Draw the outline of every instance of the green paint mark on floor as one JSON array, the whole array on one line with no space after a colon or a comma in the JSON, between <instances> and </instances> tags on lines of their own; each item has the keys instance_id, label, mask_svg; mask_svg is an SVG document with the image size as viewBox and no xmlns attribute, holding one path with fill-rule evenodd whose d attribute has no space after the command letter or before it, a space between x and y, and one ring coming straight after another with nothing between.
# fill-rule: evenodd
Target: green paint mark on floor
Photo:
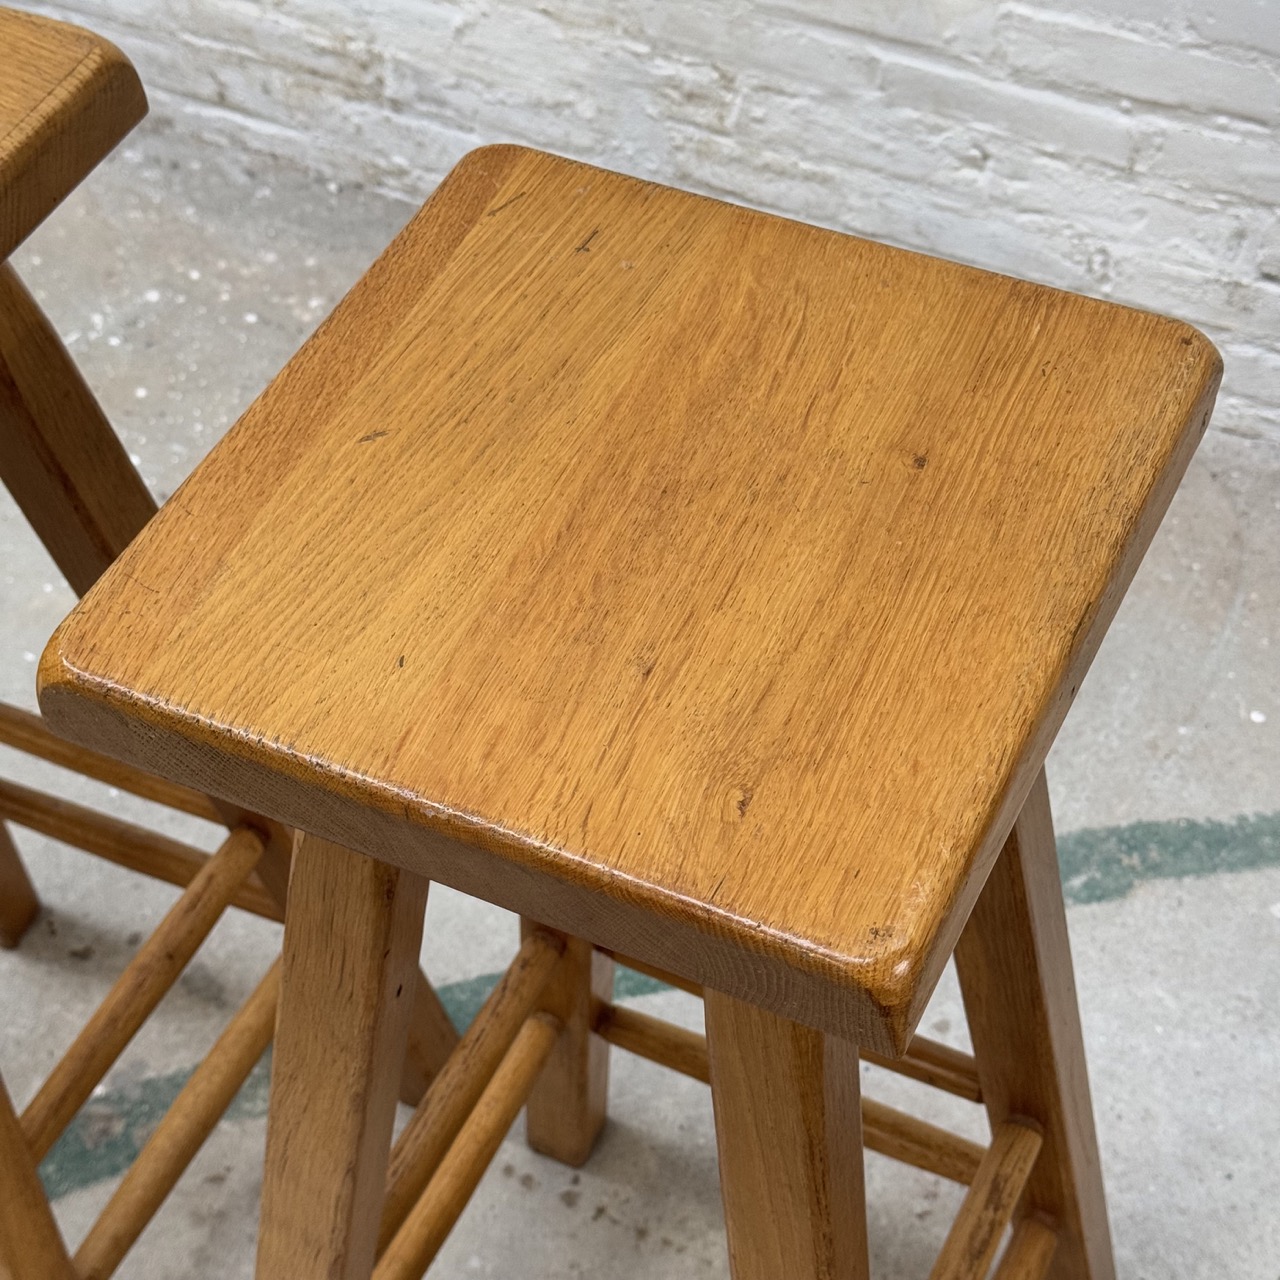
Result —
<instances>
[{"instance_id":1,"label":"green paint mark on floor","mask_svg":"<svg viewBox=\"0 0 1280 1280\"><path fill-rule=\"evenodd\" d=\"M1059 853L1066 900L1074 904L1094 903L1124 897L1139 881L1205 875L1280 865L1280 814L1240 816L1230 822L1179 820L1163 822L1140 822L1111 828L1085 829L1059 837Z\"/></svg>"},{"instance_id":2,"label":"green paint mark on floor","mask_svg":"<svg viewBox=\"0 0 1280 1280\"><path fill-rule=\"evenodd\" d=\"M1079 830L1059 838L1059 851L1066 901L1078 905L1123 898L1140 881L1200 876L1280 865L1280 814L1240 816L1229 822L1180 820L1164 822L1140 822L1120 827ZM41 1165L42 1178L52 1198L121 1174L129 1166L191 1074L180 1071L105 1090L85 1106ZM501 975L487 974L443 986L438 991L451 1020L461 1030L469 1024ZM261 1118L266 1114L270 1053L257 1065L227 1113L227 1119ZM667 990L663 983L619 966L615 981L615 999L629 999Z\"/></svg>"}]
</instances>

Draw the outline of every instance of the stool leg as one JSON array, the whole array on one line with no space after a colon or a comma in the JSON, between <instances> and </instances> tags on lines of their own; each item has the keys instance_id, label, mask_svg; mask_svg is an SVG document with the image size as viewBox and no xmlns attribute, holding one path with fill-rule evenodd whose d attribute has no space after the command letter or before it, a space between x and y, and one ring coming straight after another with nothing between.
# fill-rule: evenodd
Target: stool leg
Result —
<instances>
[{"instance_id":1,"label":"stool leg","mask_svg":"<svg viewBox=\"0 0 1280 1280\"><path fill-rule=\"evenodd\" d=\"M39 911L39 901L24 865L5 824L0 823L0 947L11 949L17 947Z\"/></svg>"},{"instance_id":2,"label":"stool leg","mask_svg":"<svg viewBox=\"0 0 1280 1280\"><path fill-rule=\"evenodd\" d=\"M401 1064L406 1044L428 881L315 837L299 835L294 858L284 936L282 980L269 1107L266 1166L256 1275L263 1280L367 1280L373 1265Z\"/></svg>"},{"instance_id":3,"label":"stool leg","mask_svg":"<svg viewBox=\"0 0 1280 1280\"><path fill-rule=\"evenodd\" d=\"M1054 1280L1114 1280L1114 1268L1047 785L1041 770L954 952L983 1092L993 1129L1011 1115L1036 1120L1044 1129L1043 1147L1028 1181L1024 1209L1045 1214L1056 1224L1060 1240L1048 1275Z\"/></svg>"},{"instance_id":4,"label":"stool leg","mask_svg":"<svg viewBox=\"0 0 1280 1280\"><path fill-rule=\"evenodd\" d=\"M708 989L704 998L712 1091L731 1269L735 1280L868 1280L868 1269L862 1153L858 1053L853 1044L802 1026Z\"/></svg>"},{"instance_id":5,"label":"stool leg","mask_svg":"<svg viewBox=\"0 0 1280 1280\"><path fill-rule=\"evenodd\" d=\"M539 1007L559 1018L563 1029L528 1099L526 1115L527 1141L534 1150L574 1167L582 1165L590 1155L606 1119L609 1045L591 1030L595 1004L612 1002L614 961L581 939L569 938L557 970L545 989ZM522 919L522 939L539 926Z\"/></svg>"},{"instance_id":6,"label":"stool leg","mask_svg":"<svg viewBox=\"0 0 1280 1280\"><path fill-rule=\"evenodd\" d=\"M3 1080L0 1080L0 1273L18 1280L74 1280L74 1271Z\"/></svg>"}]
</instances>

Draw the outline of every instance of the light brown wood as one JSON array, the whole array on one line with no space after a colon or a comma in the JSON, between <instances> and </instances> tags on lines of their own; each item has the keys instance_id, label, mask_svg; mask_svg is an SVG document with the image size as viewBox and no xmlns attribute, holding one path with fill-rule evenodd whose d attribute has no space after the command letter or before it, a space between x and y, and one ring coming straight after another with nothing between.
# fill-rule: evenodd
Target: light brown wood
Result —
<instances>
[{"instance_id":1,"label":"light brown wood","mask_svg":"<svg viewBox=\"0 0 1280 1280\"><path fill-rule=\"evenodd\" d=\"M919 1035L913 1035L904 1055L895 1059L869 1051L862 1051L863 1059L883 1068L941 1089L974 1102L982 1102L981 1087L974 1058L969 1054Z\"/></svg>"},{"instance_id":2,"label":"light brown wood","mask_svg":"<svg viewBox=\"0 0 1280 1280\"><path fill-rule=\"evenodd\" d=\"M367 1280L374 1258L401 1063L406 1045L428 881L317 838L300 834L295 851L284 943L282 981L270 1095L266 1163L256 1273L260 1280Z\"/></svg>"},{"instance_id":3,"label":"light brown wood","mask_svg":"<svg viewBox=\"0 0 1280 1280\"><path fill-rule=\"evenodd\" d=\"M956 952L956 962L984 1095L994 1129L1010 1117L1027 1117L1042 1126L1045 1146L1027 1188L1028 1208L1045 1214L1056 1226L1060 1241L1048 1274L1056 1280L1114 1280L1114 1266L1046 780L1041 772L985 886Z\"/></svg>"},{"instance_id":4,"label":"light brown wood","mask_svg":"<svg viewBox=\"0 0 1280 1280\"><path fill-rule=\"evenodd\" d=\"M709 989L705 999L713 1101L731 1271L735 1280L866 1280L868 1273L857 1048L853 1044L798 1025Z\"/></svg>"},{"instance_id":5,"label":"light brown wood","mask_svg":"<svg viewBox=\"0 0 1280 1280\"><path fill-rule=\"evenodd\" d=\"M181 887L189 885L208 862L208 856L200 850L150 830L67 801L0 779L0 817L84 850L120 866ZM284 920L283 906L262 885L249 881L237 887L230 904L277 922Z\"/></svg>"},{"instance_id":6,"label":"light brown wood","mask_svg":"<svg viewBox=\"0 0 1280 1280\"><path fill-rule=\"evenodd\" d=\"M2 261L141 119L148 106L136 73L118 49L94 34L69 24L0 8L0 47L5 62L0 82L0 257Z\"/></svg>"},{"instance_id":7,"label":"light brown wood","mask_svg":"<svg viewBox=\"0 0 1280 1280\"><path fill-rule=\"evenodd\" d=\"M1042 1146L1042 1138L1039 1130L1014 1121L1006 1121L995 1128L991 1142L930 1275L930 1280L985 1280Z\"/></svg>"},{"instance_id":8,"label":"light brown wood","mask_svg":"<svg viewBox=\"0 0 1280 1280\"><path fill-rule=\"evenodd\" d=\"M0 478L77 595L86 591L155 512L155 504L59 338L9 264L0 262Z\"/></svg>"},{"instance_id":9,"label":"light brown wood","mask_svg":"<svg viewBox=\"0 0 1280 1280\"><path fill-rule=\"evenodd\" d=\"M592 1031L596 1008L613 996L614 959L580 938L564 939L564 954L540 996L540 1007L553 1015L562 1028L556 1044L527 1102L526 1137L533 1150L575 1167L586 1162L606 1120L608 1082L608 1044ZM521 925L524 938L541 927L526 919Z\"/></svg>"},{"instance_id":10,"label":"light brown wood","mask_svg":"<svg viewBox=\"0 0 1280 1280\"><path fill-rule=\"evenodd\" d=\"M1221 364L1203 335L1165 319L760 214L510 146L470 155L55 637L41 666L42 706L58 731L199 788L227 795L652 964L892 1053L901 1051L1209 415Z\"/></svg>"},{"instance_id":11,"label":"light brown wood","mask_svg":"<svg viewBox=\"0 0 1280 1280\"><path fill-rule=\"evenodd\" d=\"M557 1018L542 1012L526 1021L434 1177L381 1257L373 1274L375 1280L419 1280L460 1216L557 1043L561 1029Z\"/></svg>"},{"instance_id":12,"label":"light brown wood","mask_svg":"<svg viewBox=\"0 0 1280 1280\"><path fill-rule=\"evenodd\" d=\"M598 1007L594 1021L594 1031L606 1042L708 1084L710 1080L706 1037L636 1010L609 1004Z\"/></svg>"},{"instance_id":13,"label":"light brown wood","mask_svg":"<svg viewBox=\"0 0 1280 1280\"><path fill-rule=\"evenodd\" d=\"M453 1054L443 1066L394 1145L390 1159L378 1247L385 1249L439 1166L515 1038L538 1001L564 951L564 939L542 930L528 931L513 962L484 1003Z\"/></svg>"},{"instance_id":14,"label":"light brown wood","mask_svg":"<svg viewBox=\"0 0 1280 1280\"><path fill-rule=\"evenodd\" d=\"M198 792L141 771L103 755L65 741L52 733L39 716L9 704L0 703L0 742L135 795L212 822L221 823L221 816L210 799Z\"/></svg>"},{"instance_id":15,"label":"light brown wood","mask_svg":"<svg viewBox=\"0 0 1280 1280\"><path fill-rule=\"evenodd\" d=\"M78 1280L108 1280L175 1185L265 1051L274 1032L279 984L279 962L275 963L189 1078L75 1253L74 1262Z\"/></svg>"},{"instance_id":16,"label":"light brown wood","mask_svg":"<svg viewBox=\"0 0 1280 1280\"><path fill-rule=\"evenodd\" d=\"M8 1280L77 1280L37 1172L36 1164L27 1145L4 1082L0 1077L0 1274L7 1274Z\"/></svg>"},{"instance_id":17,"label":"light brown wood","mask_svg":"<svg viewBox=\"0 0 1280 1280\"><path fill-rule=\"evenodd\" d=\"M869 1150L962 1184L972 1183L985 1152L983 1146L952 1132L864 1096L862 1104L863 1142Z\"/></svg>"},{"instance_id":18,"label":"light brown wood","mask_svg":"<svg viewBox=\"0 0 1280 1280\"><path fill-rule=\"evenodd\" d=\"M35 1159L41 1160L188 963L261 856L262 842L256 833L241 828L231 834L201 870L137 953L23 1112L22 1127Z\"/></svg>"},{"instance_id":19,"label":"light brown wood","mask_svg":"<svg viewBox=\"0 0 1280 1280\"><path fill-rule=\"evenodd\" d=\"M1024 1216L1016 1225L1010 1241L995 1273L994 1280L1042 1280L1046 1276L1057 1246L1057 1234L1048 1224L1034 1216Z\"/></svg>"},{"instance_id":20,"label":"light brown wood","mask_svg":"<svg viewBox=\"0 0 1280 1280\"><path fill-rule=\"evenodd\" d=\"M979 1144L869 1098L861 1098L862 1138L866 1148L958 1182L971 1183L986 1149ZM656 1018L620 1006L602 1005L596 1011L596 1032L609 1043L706 1083L711 1081L706 1038Z\"/></svg>"},{"instance_id":21,"label":"light brown wood","mask_svg":"<svg viewBox=\"0 0 1280 1280\"><path fill-rule=\"evenodd\" d=\"M9 949L16 947L39 913L40 903L33 885L7 828L0 821L0 946Z\"/></svg>"},{"instance_id":22,"label":"light brown wood","mask_svg":"<svg viewBox=\"0 0 1280 1280\"><path fill-rule=\"evenodd\" d=\"M419 969L414 979L415 991L409 1026L408 1041L401 1072L399 1095L401 1101L414 1106L418 1105L431 1083L438 1075L459 1042L459 1035L433 986Z\"/></svg>"}]
</instances>

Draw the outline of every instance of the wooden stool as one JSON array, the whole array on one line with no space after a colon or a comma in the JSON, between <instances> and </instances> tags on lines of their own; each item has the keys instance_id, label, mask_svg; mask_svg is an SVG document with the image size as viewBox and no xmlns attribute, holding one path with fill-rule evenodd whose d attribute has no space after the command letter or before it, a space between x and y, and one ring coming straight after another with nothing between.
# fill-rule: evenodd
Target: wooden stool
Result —
<instances>
[{"instance_id":1,"label":"wooden stool","mask_svg":"<svg viewBox=\"0 0 1280 1280\"><path fill-rule=\"evenodd\" d=\"M1112 1262L1045 783L1044 756L1209 416L1221 366L1199 333L1171 321L762 215L515 147L469 155L340 307L57 632L40 665L41 706L60 732L299 827L286 927L258 1276L365 1277L416 1277L434 1254L527 1094L532 1144L569 1162L584 1159L603 1121L606 1037L711 1081L732 1267L737 1280L866 1276L862 1140L972 1184L933 1276L985 1276L1011 1223L1001 1277L1106 1280ZM532 922L513 966L439 1078L386 1166L407 991L431 878L513 909ZM986 1103L994 1134L986 1150L859 1100L859 1050ZM608 1006L608 950L705 992L707 1042ZM938 976L956 953L977 1063L911 1037Z\"/></svg>"},{"instance_id":2,"label":"wooden stool","mask_svg":"<svg viewBox=\"0 0 1280 1280\"><path fill-rule=\"evenodd\" d=\"M109 1276L172 1187L272 1038L278 971L273 968L206 1057L71 1264L35 1172L42 1159L175 981L225 909L231 905L277 921L283 920L293 833L280 824L66 742L22 708L0 704L0 742L158 803L227 827L229 834L214 855L117 818L0 778L0 946L17 947L40 908L34 888L4 823L27 827L131 869L183 887L184 893L130 962L108 996L19 1117L0 1078L0 1272L22 1277ZM84 593L154 514L156 505L61 342L6 258L144 115L147 102L135 72L117 48L85 30L29 15L0 9L0 478L74 590ZM400 1085L406 1100L417 1102L458 1039L428 982L415 978L415 1029Z\"/></svg>"}]
</instances>

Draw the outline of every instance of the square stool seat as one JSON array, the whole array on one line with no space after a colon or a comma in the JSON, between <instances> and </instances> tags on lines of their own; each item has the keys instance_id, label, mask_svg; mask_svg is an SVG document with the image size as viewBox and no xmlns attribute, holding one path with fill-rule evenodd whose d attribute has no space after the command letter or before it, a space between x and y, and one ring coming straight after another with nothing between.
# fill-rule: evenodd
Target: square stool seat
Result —
<instances>
[{"instance_id":1,"label":"square stool seat","mask_svg":"<svg viewBox=\"0 0 1280 1280\"><path fill-rule=\"evenodd\" d=\"M0 11L0 50L3 54L3 75L0 79L0 262L7 258L37 225L78 185L146 113L146 98L134 68L115 46L93 33L59 21L6 9Z\"/></svg>"},{"instance_id":2,"label":"square stool seat","mask_svg":"<svg viewBox=\"0 0 1280 1280\"><path fill-rule=\"evenodd\" d=\"M1199 332L1173 321L672 190L506 145L469 154L349 296L58 630L40 666L41 708L61 732L133 762L875 1050L901 1052L1208 418L1221 362Z\"/></svg>"}]
</instances>

